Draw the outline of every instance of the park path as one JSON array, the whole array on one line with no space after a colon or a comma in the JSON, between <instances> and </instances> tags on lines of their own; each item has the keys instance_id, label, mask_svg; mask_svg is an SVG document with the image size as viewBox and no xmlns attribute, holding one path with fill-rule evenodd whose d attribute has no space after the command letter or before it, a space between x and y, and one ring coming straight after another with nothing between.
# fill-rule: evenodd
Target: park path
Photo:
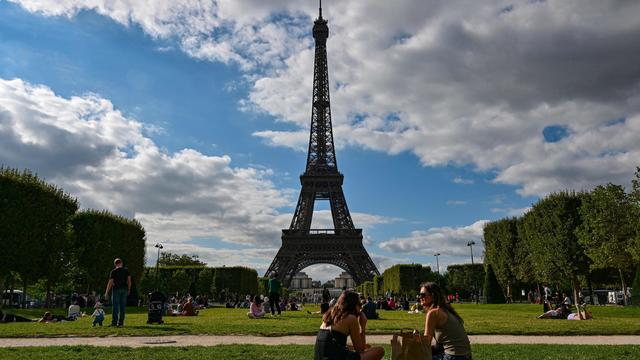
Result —
<instances>
[{"instance_id":1,"label":"park path","mask_svg":"<svg viewBox=\"0 0 640 360\"><path fill-rule=\"evenodd\" d=\"M68 337L46 338L0 338L0 347L54 346L74 345L144 347L153 346L210 346L228 344L282 345L289 344L313 345L315 341L315 336L293 336L271 337L236 335L237 336L227 335L223 336L213 335L179 335L177 336L120 336L98 337ZM601 345L640 345L640 336L624 335L600 336L526 336L504 335L474 335L470 336L471 344L578 344ZM388 344L392 335L368 335L367 342L373 344Z\"/></svg>"}]
</instances>

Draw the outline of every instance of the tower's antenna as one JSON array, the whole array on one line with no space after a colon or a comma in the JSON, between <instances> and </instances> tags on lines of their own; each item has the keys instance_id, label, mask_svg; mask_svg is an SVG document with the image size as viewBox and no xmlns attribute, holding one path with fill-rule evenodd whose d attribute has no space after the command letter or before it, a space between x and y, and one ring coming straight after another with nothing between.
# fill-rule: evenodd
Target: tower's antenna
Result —
<instances>
[{"instance_id":1,"label":"tower's antenna","mask_svg":"<svg viewBox=\"0 0 640 360\"><path fill-rule=\"evenodd\" d=\"M322 18L322 3L321 5L322 1L320 0L319 1L319 18Z\"/></svg>"}]
</instances>

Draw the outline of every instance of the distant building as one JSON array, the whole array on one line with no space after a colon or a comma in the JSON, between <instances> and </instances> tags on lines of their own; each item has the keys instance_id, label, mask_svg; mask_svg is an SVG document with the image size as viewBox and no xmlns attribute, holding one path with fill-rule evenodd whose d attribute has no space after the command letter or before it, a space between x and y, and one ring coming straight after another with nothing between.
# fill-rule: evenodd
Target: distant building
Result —
<instances>
[{"instance_id":1,"label":"distant building","mask_svg":"<svg viewBox=\"0 0 640 360\"><path fill-rule=\"evenodd\" d=\"M320 288L322 286L321 281L312 281L311 283L311 287L314 288Z\"/></svg>"},{"instance_id":2,"label":"distant building","mask_svg":"<svg viewBox=\"0 0 640 360\"><path fill-rule=\"evenodd\" d=\"M346 287L347 288L355 288L356 284L351 275L346 272L342 272L339 277L335 278L334 283L335 288L341 289Z\"/></svg>"},{"instance_id":3,"label":"distant building","mask_svg":"<svg viewBox=\"0 0 640 360\"><path fill-rule=\"evenodd\" d=\"M290 286L291 289L307 289L312 288L312 280L307 274L303 272L299 272L294 276L292 278Z\"/></svg>"}]
</instances>

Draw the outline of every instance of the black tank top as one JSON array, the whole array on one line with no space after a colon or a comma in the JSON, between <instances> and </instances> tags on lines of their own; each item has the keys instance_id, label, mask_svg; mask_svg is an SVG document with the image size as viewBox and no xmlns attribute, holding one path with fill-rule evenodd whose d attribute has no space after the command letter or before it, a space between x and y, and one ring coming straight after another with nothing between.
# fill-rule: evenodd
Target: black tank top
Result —
<instances>
[{"instance_id":1,"label":"black tank top","mask_svg":"<svg viewBox=\"0 0 640 360\"><path fill-rule=\"evenodd\" d=\"M317 335L315 346L314 360L351 360L360 359L359 353L355 352L349 351L346 345L348 335L329 329L320 329Z\"/></svg>"}]
</instances>

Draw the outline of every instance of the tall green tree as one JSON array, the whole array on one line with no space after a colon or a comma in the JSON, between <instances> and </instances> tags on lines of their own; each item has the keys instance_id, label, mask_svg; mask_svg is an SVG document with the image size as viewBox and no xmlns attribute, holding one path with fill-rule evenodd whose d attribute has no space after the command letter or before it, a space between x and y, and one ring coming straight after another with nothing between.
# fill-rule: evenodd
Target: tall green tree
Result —
<instances>
[{"instance_id":1,"label":"tall green tree","mask_svg":"<svg viewBox=\"0 0 640 360\"><path fill-rule=\"evenodd\" d=\"M169 252L160 252L159 266L206 266L206 263L202 262L195 256L191 256L186 254L180 255Z\"/></svg>"},{"instance_id":2,"label":"tall green tree","mask_svg":"<svg viewBox=\"0 0 640 360\"><path fill-rule=\"evenodd\" d=\"M474 293L483 288L484 284L485 272L484 264L455 264L447 266L447 276L446 274L447 289L451 292L459 292L462 297L469 297Z\"/></svg>"},{"instance_id":3,"label":"tall green tree","mask_svg":"<svg viewBox=\"0 0 640 360\"><path fill-rule=\"evenodd\" d=\"M113 260L120 257L130 272L134 283L138 284L143 272L145 260L145 230L138 221L115 215L107 211L85 210L76 214L70 219L73 229L73 250L75 260L83 288L79 289L83 291L102 291L108 279L109 272L113 269Z\"/></svg>"},{"instance_id":4,"label":"tall green tree","mask_svg":"<svg viewBox=\"0 0 640 360\"><path fill-rule=\"evenodd\" d=\"M628 250L637 264L640 264L640 167L637 167L635 172L634 179L632 179L632 190L629 196L632 204L634 223L635 234L633 239Z\"/></svg>"},{"instance_id":5,"label":"tall green tree","mask_svg":"<svg viewBox=\"0 0 640 360\"><path fill-rule=\"evenodd\" d=\"M517 218L507 218L487 223L484 228L484 242L485 246L484 255L484 263L492 269L500 285L506 290L507 296L512 296L512 287L516 280L517 268L520 261L517 256L522 254L516 252L519 244L517 224ZM487 285L485 280L485 289Z\"/></svg>"},{"instance_id":6,"label":"tall green tree","mask_svg":"<svg viewBox=\"0 0 640 360\"><path fill-rule=\"evenodd\" d=\"M25 292L28 284L40 278L46 279L47 295L55 283L70 268L70 230L67 220L78 208L78 202L60 188L46 182L27 170L21 171L14 169L0 167L0 246L3 252L8 253L3 260L4 266L0 266L0 270L19 272Z\"/></svg>"},{"instance_id":7,"label":"tall green tree","mask_svg":"<svg viewBox=\"0 0 640 360\"><path fill-rule=\"evenodd\" d=\"M636 231L633 205L631 199L626 193L622 186L609 183L605 186L598 186L588 194L584 196L580 208L580 214L582 218L582 224L577 228L578 241L584 248L585 252L593 262L591 266L596 269L609 268L614 268L618 270L623 291L625 295L625 304L627 303L626 292L626 284L624 279L623 272L626 268L633 267L633 259L630 250Z\"/></svg>"},{"instance_id":8,"label":"tall green tree","mask_svg":"<svg viewBox=\"0 0 640 360\"><path fill-rule=\"evenodd\" d=\"M576 299L579 288L578 276L588 274L590 262L576 236L576 230L581 223L579 209L584 195L571 192L560 192L551 194L534 204L531 210L523 216L521 232L528 250L533 274L538 281L559 284L565 279L570 279L574 293Z\"/></svg>"},{"instance_id":9,"label":"tall green tree","mask_svg":"<svg viewBox=\"0 0 640 360\"><path fill-rule=\"evenodd\" d=\"M487 264L486 268L486 272L484 284L484 291L486 303L491 304L505 304L505 297L502 289L499 284L495 273L491 265Z\"/></svg>"}]
</instances>

